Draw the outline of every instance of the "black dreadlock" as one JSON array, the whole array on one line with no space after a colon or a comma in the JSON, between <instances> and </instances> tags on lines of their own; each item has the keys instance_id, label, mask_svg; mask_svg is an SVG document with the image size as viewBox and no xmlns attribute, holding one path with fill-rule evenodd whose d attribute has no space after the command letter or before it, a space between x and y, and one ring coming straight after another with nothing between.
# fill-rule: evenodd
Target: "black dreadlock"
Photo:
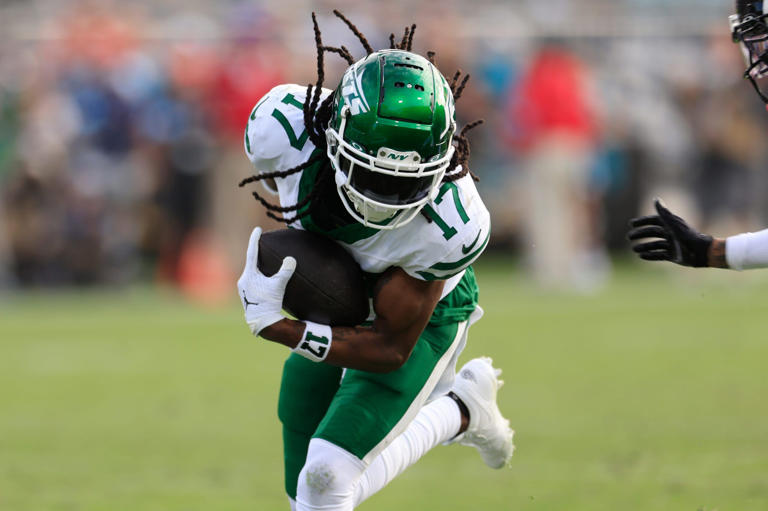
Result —
<instances>
[{"instance_id":1,"label":"black dreadlock","mask_svg":"<svg viewBox=\"0 0 768 511\"><path fill-rule=\"evenodd\" d=\"M409 27L405 27L404 34L401 39L400 43L395 43L395 34L391 33L389 37L390 45L390 49L400 49L408 51L411 51L414 33L416 28L416 24L413 24Z\"/></svg>"},{"instance_id":2,"label":"black dreadlock","mask_svg":"<svg viewBox=\"0 0 768 511\"><path fill-rule=\"evenodd\" d=\"M317 79L314 85L308 83L305 100L302 106L304 124L309 140L317 147L317 152L305 162L287 170L256 174L241 181L239 187L266 179L283 178L301 171L325 159L326 147L325 131L329 124L333 113L333 93L320 103L320 99L324 77L324 52L336 53L350 65L355 63L354 57L345 46L336 47L324 46L314 11L312 17L317 55ZM320 170L318 181L309 195L295 205L284 207L270 203L254 190L252 194L267 210L267 216L283 223L290 224L310 214L312 210L312 199L333 185L333 173L330 167L330 162L326 160ZM481 119L465 125L454 137L455 151L442 182L453 182L469 174L473 180L478 181L478 177L468 169L470 146L466 133L485 121ZM411 51L416 24L405 28L401 41L396 44L394 32L390 36L390 48ZM368 41L355 25L338 10L333 10L334 15L343 21L358 39L368 55L374 52ZM467 73L459 83L462 73L459 69L454 75L449 85L455 102L459 99L470 77ZM434 65L435 52L427 51L427 60ZM285 213L296 212L292 217L286 217ZM281 218L272 212L283 213ZM309 205L304 211L300 210Z\"/></svg>"},{"instance_id":3,"label":"black dreadlock","mask_svg":"<svg viewBox=\"0 0 768 511\"><path fill-rule=\"evenodd\" d=\"M343 44L340 48L325 46L323 48L324 51L332 52L338 54L350 65L354 64L354 60L353 56L349 52L349 51Z\"/></svg>"},{"instance_id":4,"label":"black dreadlock","mask_svg":"<svg viewBox=\"0 0 768 511\"><path fill-rule=\"evenodd\" d=\"M323 102L318 105L324 79L324 60L323 55L325 51L336 53L349 62L347 56L351 57L346 47L336 48L323 46L322 39L314 11L312 17L317 53L317 80L314 87L310 83L307 87L306 96L302 107L304 124L308 137L318 150L317 154L298 166L282 171L257 174L243 180L239 184L240 188L250 183L272 178L283 178L301 171L323 160L326 146L324 131L330 121L332 110L332 102L333 96L329 95ZM310 214L311 208L306 209L291 216L277 216L272 212L287 213L300 210L309 204L314 197L325 187L314 188L306 198L293 206L282 207L269 202L256 191L252 191L252 195L267 209L267 216L278 221L289 224ZM321 173L326 182L331 175L329 171L330 163L326 161L323 166Z\"/></svg>"},{"instance_id":5,"label":"black dreadlock","mask_svg":"<svg viewBox=\"0 0 768 511\"><path fill-rule=\"evenodd\" d=\"M338 10L334 9L333 13L346 24L359 40L366 51L368 56L374 52L374 51L363 34L361 33L355 25Z\"/></svg>"},{"instance_id":6,"label":"black dreadlock","mask_svg":"<svg viewBox=\"0 0 768 511\"><path fill-rule=\"evenodd\" d=\"M413 37L416 28L416 24L412 24L408 39L407 45L405 49L410 52L412 48Z\"/></svg>"},{"instance_id":7,"label":"black dreadlock","mask_svg":"<svg viewBox=\"0 0 768 511\"><path fill-rule=\"evenodd\" d=\"M454 138L456 145L456 149L453 156L447 173L443 181L450 182L457 180L469 174L475 182L479 181L478 176L471 172L468 165L468 161L470 156L470 145L465 133L485 122L482 118L464 126L460 132ZM459 84L459 79L463 72L459 69L454 74L449 86L453 94L455 103L460 98L470 77L470 74L465 74ZM461 170L452 172L450 171L461 166Z\"/></svg>"},{"instance_id":8,"label":"black dreadlock","mask_svg":"<svg viewBox=\"0 0 768 511\"><path fill-rule=\"evenodd\" d=\"M404 33L400 43L398 46L399 49L406 49L410 32L410 28L406 26L404 30Z\"/></svg>"},{"instance_id":9,"label":"black dreadlock","mask_svg":"<svg viewBox=\"0 0 768 511\"><path fill-rule=\"evenodd\" d=\"M461 165L461 170L452 172L449 170L443 178L443 182L453 182L469 174L475 182L479 181L478 176L471 172L468 166L468 162L470 155L470 145L466 133L472 129L484 123L484 119L479 119L464 126L457 136L453 137L456 143L456 150L451 160L450 169L455 169Z\"/></svg>"}]
</instances>

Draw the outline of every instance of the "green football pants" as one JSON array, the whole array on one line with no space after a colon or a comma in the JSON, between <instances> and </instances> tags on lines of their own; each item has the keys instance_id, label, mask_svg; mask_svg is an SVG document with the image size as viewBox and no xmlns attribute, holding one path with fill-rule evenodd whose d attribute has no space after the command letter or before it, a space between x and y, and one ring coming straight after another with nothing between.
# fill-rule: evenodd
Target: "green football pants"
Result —
<instances>
[{"instance_id":1,"label":"green football pants","mask_svg":"<svg viewBox=\"0 0 768 511\"><path fill-rule=\"evenodd\" d=\"M296 495L297 478L305 461L308 444L312 437L324 439L346 450L367 463L380 453L392 440L404 430L446 375L452 380L456 359L465 342L468 321L443 325L428 325L420 337L408 361L398 370L383 374L348 369L342 374L342 369L310 361L296 354L291 354L284 365L278 408L278 415L283 425L285 484L286 493L293 499Z\"/></svg>"}]
</instances>

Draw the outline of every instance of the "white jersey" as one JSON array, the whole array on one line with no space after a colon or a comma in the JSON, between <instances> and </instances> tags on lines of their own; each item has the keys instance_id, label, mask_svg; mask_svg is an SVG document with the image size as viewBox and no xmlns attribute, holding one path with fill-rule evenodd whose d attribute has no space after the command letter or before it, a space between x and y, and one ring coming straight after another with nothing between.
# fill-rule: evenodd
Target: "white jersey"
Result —
<instances>
[{"instance_id":1,"label":"white jersey","mask_svg":"<svg viewBox=\"0 0 768 511\"><path fill-rule=\"evenodd\" d=\"M300 219L289 225L295 228L313 230L332 237L349 251L365 272L379 274L393 266L401 268L412 277L422 280L447 280L442 296L447 295L460 281L466 269L476 260L486 247L490 236L490 216L478 193L472 178L468 175L452 183L444 183L435 199L424 206L423 213L404 226L391 230L378 230L358 224L330 232L312 228L311 220ZM249 116L245 137L246 153L258 172L263 173L290 169L307 161L315 150L304 127L302 106L307 88L296 85L288 84L275 87L258 102ZM306 196L309 169L275 180L280 204L284 207L292 206ZM324 88L320 102L332 92Z\"/></svg>"}]
</instances>

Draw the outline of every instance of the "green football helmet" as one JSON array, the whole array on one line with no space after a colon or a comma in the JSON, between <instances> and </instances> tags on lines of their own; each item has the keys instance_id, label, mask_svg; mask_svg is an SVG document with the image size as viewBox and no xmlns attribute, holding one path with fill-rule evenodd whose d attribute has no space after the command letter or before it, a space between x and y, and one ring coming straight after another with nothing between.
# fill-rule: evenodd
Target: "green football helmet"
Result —
<instances>
[{"instance_id":1,"label":"green football helmet","mask_svg":"<svg viewBox=\"0 0 768 511\"><path fill-rule=\"evenodd\" d=\"M402 50L382 50L369 55L348 68L334 94L333 115L326 131L328 156L333 167L338 192L345 207L352 217L366 226L381 229L394 229L411 221L428 201L435 197L455 150L452 141L456 126L454 115L454 99L447 81L434 65L421 56Z\"/></svg>"}]
</instances>

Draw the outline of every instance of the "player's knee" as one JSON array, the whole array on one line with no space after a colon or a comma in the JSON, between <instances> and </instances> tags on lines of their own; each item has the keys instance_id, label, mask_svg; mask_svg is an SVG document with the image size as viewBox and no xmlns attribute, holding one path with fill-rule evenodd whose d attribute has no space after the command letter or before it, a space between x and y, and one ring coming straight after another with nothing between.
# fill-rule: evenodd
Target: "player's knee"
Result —
<instances>
[{"instance_id":1,"label":"player's knee","mask_svg":"<svg viewBox=\"0 0 768 511\"><path fill-rule=\"evenodd\" d=\"M349 452L322 439L312 439L308 450L306 462L299 476L297 492L297 510L330 509L352 509L356 485L365 468L363 462Z\"/></svg>"},{"instance_id":2,"label":"player's knee","mask_svg":"<svg viewBox=\"0 0 768 511\"><path fill-rule=\"evenodd\" d=\"M304 485L299 484L300 488L304 486L306 491L302 492L304 497L315 497L338 493L344 489L345 484L336 475L336 471L333 463L325 460L308 460L300 474Z\"/></svg>"}]
</instances>

